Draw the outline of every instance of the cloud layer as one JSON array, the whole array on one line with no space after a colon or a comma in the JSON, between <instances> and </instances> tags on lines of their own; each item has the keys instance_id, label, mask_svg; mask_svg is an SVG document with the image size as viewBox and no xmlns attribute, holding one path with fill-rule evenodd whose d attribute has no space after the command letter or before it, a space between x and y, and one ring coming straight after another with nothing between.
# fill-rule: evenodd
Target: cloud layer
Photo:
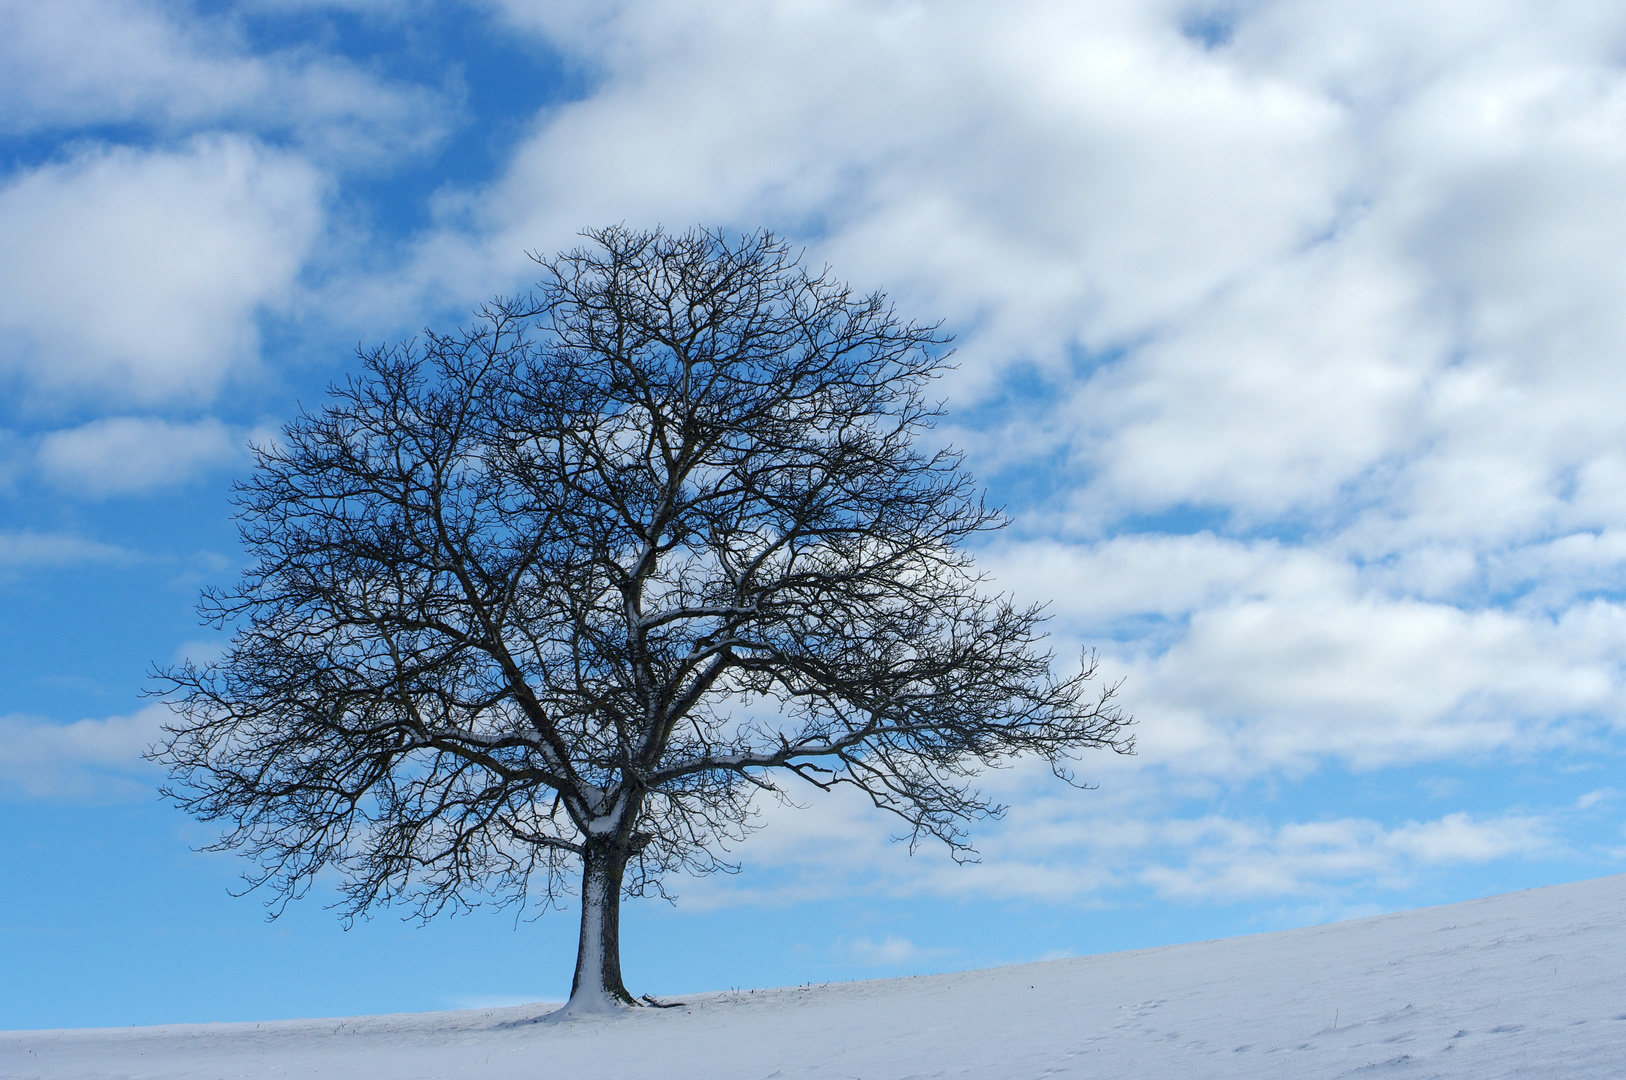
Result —
<instances>
[{"instance_id":1,"label":"cloud layer","mask_svg":"<svg viewBox=\"0 0 1626 1080\"><path fill-rule=\"evenodd\" d=\"M1017 831L991 832L990 871L886 886L1072 898L1120 886L1184 898L1311 896L1357 879L1404 882L1426 865L1520 858L1560 842L1575 822L1502 796L1383 817L1318 799L1314 779L1329 769L1482 768L1517 760L1617 762L1626 744L1626 365L1626 244L1625 11L1603 3L1268 0L1241 6L1156 0L767 3L498 0L468 10L487 32L562 57L580 84L539 111L489 121L508 138L493 176L444 182L399 217L429 225L374 233L356 177L431 161L459 113L451 70L405 86L314 42L300 48L253 48L244 13L334 8L409 21L415 9L288 0L191 20L158 3L76 1L0 8L0 84L17 102L6 131L60 142L0 179L0 364L33 407L60 418L31 436L29 462L59 496L144 495L231 460L249 421L211 411L248 373L293 371L301 360L266 343L273 315L376 337L528 283L527 251L569 247L583 225L774 227L862 288L885 287L908 315L944 319L959 339L944 437L962 447L1016 525L980 555L997 586L1051 606L1061 656L1093 643L1140 721L1140 759L1100 767L1111 816L1013 792L1064 857L1023 849ZM823 867L814 851L862 849L875 824L828 810L800 827L790 814L748 849L767 866ZM1216 805L1254 783L1294 787L1293 807ZM39 566L42 530L0 536L0 561ZM1170 809L1158 786L1207 791L1215 807Z\"/></svg>"},{"instance_id":2,"label":"cloud layer","mask_svg":"<svg viewBox=\"0 0 1626 1080\"><path fill-rule=\"evenodd\" d=\"M1015 513L1017 532L983 559L1001 586L1052 604L1061 651L1096 642L1142 723L1140 768L1227 784L1265 775L1307 784L1322 766L1484 765L1538 754L1618 757L1626 714L1622 691L1626 430L1616 405L1626 390L1621 164L1626 16L1604 5L1499 4L1469 20L1452 4L1269 3L1224 9L1157 3L759 5L747 16L715 2L574 6L509 0L506 17L588 64L601 80L592 95L549 113L501 178L467 194L422 248L419 281L501 280L518 248L559 246L584 222L777 224L862 285L885 285L910 313L945 317L960 336L952 435ZM1546 825L1513 806L1500 815L1450 812L1387 825L1327 809L1316 822L1132 816L1177 852L1135 878L1167 895L1285 895L1341 876L1399 879L1428 861L1509 857L1541 849ZM1084 872L1036 865L1016 876L1036 894Z\"/></svg>"},{"instance_id":3,"label":"cloud layer","mask_svg":"<svg viewBox=\"0 0 1626 1080\"><path fill-rule=\"evenodd\" d=\"M70 799L93 802L152 797L155 769L144 762L141 754L161 736L161 726L171 715L163 705L150 705L131 715L81 720L64 724L27 716L0 716L0 794L39 799Z\"/></svg>"}]
</instances>

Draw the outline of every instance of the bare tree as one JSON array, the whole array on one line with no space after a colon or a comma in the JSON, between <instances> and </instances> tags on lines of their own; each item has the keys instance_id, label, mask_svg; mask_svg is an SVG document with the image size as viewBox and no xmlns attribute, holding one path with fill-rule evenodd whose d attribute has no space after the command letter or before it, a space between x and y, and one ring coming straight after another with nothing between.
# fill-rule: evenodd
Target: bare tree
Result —
<instances>
[{"instance_id":1,"label":"bare tree","mask_svg":"<svg viewBox=\"0 0 1626 1080\"><path fill-rule=\"evenodd\" d=\"M273 915L327 866L341 872L347 917L394 900L425 919L452 903L558 901L581 863L581 934L571 1007L633 1002L619 971L619 900L656 890L669 872L717 870L723 845L749 830L752 797L792 779L824 790L847 784L902 820L911 843L933 836L966 855L965 822L1002 811L973 787L975 771L1027 754L1046 758L1060 777L1081 748L1131 749L1111 687L1090 692L1094 666L1057 680L1039 643L1040 613L985 594L962 543L1002 524L951 452L922 453L913 442L939 412L922 396L947 343L934 327L900 322L882 295L858 296L826 274L810 274L772 234L608 230L584 233L594 244L547 261L535 295L485 306L470 328L364 354L365 370L257 453L257 471L236 490L242 535L254 561L234 589L206 592L200 610L236 635L223 660L159 673L177 717L154 756L172 766L167 794L199 818L226 823L217 849L240 848L257 863L249 881L273 890Z\"/></svg>"}]
</instances>

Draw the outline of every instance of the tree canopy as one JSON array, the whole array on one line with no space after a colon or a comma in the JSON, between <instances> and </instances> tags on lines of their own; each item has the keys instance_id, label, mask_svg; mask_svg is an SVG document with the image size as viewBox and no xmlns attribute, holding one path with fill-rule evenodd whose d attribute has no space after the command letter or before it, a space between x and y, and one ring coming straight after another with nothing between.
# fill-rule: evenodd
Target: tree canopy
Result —
<instances>
[{"instance_id":1,"label":"tree canopy","mask_svg":"<svg viewBox=\"0 0 1626 1080\"><path fill-rule=\"evenodd\" d=\"M168 793L193 815L225 825L218 847L244 850L279 904L304 893L323 867L339 871L348 914L400 902L426 918L448 905L561 898L581 871L582 926L572 1005L632 1002L619 973L619 898L658 890L671 872L717 870L723 844L749 831L753 798L796 784L855 788L902 822L911 842L933 837L964 854L967 822L1001 810L975 787L977 771L1036 754L1063 776L1083 748L1131 749L1125 718L1090 662L1058 678L1041 643L1041 612L985 590L965 545L1002 523L951 450L921 451L916 442L939 413L924 391L944 367L946 339L936 326L901 321L887 301L810 270L770 232L590 230L587 246L546 260L534 294L487 304L468 327L363 353L363 370L256 452L257 467L235 496L250 565L234 588L204 593L203 614L235 635L220 661L160 673L177 715L157 756L172 767Z\"/></svg>"}]
</instances>

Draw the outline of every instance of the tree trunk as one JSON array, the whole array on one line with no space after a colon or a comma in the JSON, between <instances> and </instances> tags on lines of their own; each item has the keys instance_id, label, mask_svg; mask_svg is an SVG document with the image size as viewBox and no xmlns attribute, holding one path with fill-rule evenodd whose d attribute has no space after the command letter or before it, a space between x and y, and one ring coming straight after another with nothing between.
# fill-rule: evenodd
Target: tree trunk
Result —
<instances>
[{"instance_id":1,"label":"tree trunk","mask_svg":"<svg viewBox=\"0 0 1626 1080\"><path fill-rule=\"evenodd\" d=\"M623 877L629 854L624 844L589 846L583 860L582 915L578 957L568 1009L572 1012L598 1011L638 1004L623 985L619 952L619 914Z\"/></svg>"}]
</instances>

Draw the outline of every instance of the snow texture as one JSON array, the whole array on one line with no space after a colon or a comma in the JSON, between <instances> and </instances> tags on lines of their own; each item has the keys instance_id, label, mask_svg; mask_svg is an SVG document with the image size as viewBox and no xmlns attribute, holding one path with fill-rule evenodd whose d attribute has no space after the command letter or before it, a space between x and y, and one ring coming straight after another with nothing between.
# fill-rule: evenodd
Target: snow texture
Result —
<instances>
[{"instance_id":1,"label":"snow texture","mask_svg":"<svg viewBox=\"0 0 1626 1080\"><path fill-rule=\"evenodd\" d=\"M691 996L684 1007L548 1020L547 1005L350 1019L0 1033L0 1077L456 1077L517 1078L658 1076L666 1080L808 1078L1273 1077L1530 1077L1597 1078L1626 1075L1626 875L1435 908L1264 935L947 975Z\"/></svg>"}]
</instances>

